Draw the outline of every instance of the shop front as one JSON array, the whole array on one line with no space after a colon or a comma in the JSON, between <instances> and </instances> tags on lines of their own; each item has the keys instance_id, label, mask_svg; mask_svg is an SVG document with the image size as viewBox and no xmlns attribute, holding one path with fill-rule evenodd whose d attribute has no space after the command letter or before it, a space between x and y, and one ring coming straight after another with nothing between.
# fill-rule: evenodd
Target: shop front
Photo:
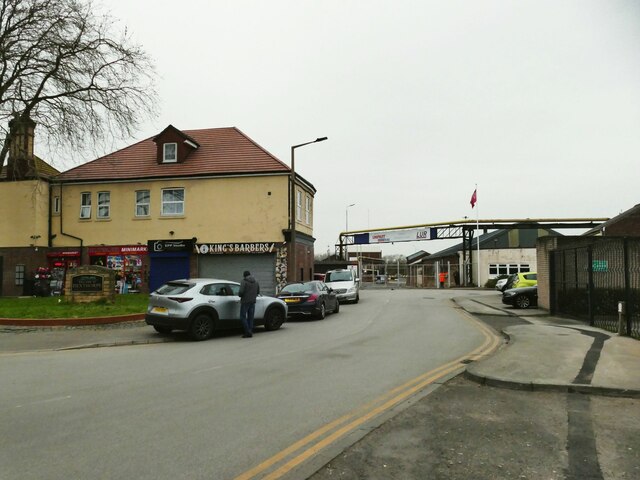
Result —
<instances>
[{"instance_id":1,"label":"shop front","mask_svg":"<svg viewBox=\"0 0 640 480\"><path fill-rule=\"evenodd\" d=\"M132 293L145 291L148 284L148 274L149 268L148 253L148 249L146 245L128 245L124 246L108 246L88 247L89 264L106 267L116 272L116 280L118 284L118 289L120 293Z\"/></svg>"},{"instance_id":2,"label":"shop front","mask_svg":"<svg viewBox=\"0 0 640 480\"><path fill-rule=\"evenodd\" d=\"M286 282L286 253L283 244L274 242L255 242L251 243L199 243L195 245L194 250L198 256L198 275L202 277L223 279L238 282L242 280L244 271L250 271L259 283L261 293L267 295L274 295Z\"/></svg>"},{"instance_id":3,"label":"shop front","mask_svg":"<svg viewBox=\"0 0 640 480\"><path fill-rule=\"evenodd\" d=\"M51 295L61 295L64 291L64 281L67 270L78 267L81 262L81 250L52 250L47 253L47 257L49 272L49 287Z\"/></svg>"},{"instance_id":4,"label":"shop front","mask_svg":"<svg viewBox=\"0 0 640 480\"><path fill-rule=\"evenodd\" d=\"M148 249L150 260L149 291L154 291L165 283L171 280L187 278L191 277L190 261L194 243L193 239L162 239L148 241Z\"/></svg>"}]
</instances>

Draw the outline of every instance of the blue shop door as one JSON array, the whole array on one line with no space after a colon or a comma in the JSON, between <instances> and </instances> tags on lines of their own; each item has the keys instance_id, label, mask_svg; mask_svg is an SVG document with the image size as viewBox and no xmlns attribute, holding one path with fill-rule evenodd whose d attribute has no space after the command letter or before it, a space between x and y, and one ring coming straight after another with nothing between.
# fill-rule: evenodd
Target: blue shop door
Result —
<instances>
[{"instance_id":1,"label":"blue shop door","mask_svg":"<svg viewBox=\"0 0 640 480\"><path fill-rule=\"evenodd\" d=\"M189 257L165 257L155 256L151 258L149 286L150 284L150 291L154 291L165 283L171 280L189 278L190 274Z\"/></svg>"}]
</instances>

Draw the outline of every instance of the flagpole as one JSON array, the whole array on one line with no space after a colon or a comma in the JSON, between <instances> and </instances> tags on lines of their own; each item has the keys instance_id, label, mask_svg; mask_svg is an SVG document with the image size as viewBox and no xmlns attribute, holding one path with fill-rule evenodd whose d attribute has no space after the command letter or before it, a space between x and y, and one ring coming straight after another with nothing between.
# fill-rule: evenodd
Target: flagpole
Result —
<instances>
[{"instance_id":1,"label":"flagpole","mask_svg":"<svg viewBox=\"0 0 640 480\"><path fill-rule=\"evenodd\" d=\"M476 208L476 218L477 222L476 226L477 248L477 286L480 287L480 240L479 217L479 208ZM477 204L477 183L475 187L476 197L476 206Z\"/></svg>"}]
</instances>

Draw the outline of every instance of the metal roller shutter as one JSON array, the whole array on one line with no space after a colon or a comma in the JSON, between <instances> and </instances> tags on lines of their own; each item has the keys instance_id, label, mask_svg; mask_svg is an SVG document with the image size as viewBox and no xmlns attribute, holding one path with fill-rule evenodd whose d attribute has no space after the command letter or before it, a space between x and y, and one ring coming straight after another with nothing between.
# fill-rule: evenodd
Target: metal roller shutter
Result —
<instances>
[{"instance_id":1,"label":"metal roller shutter","mask_svg":"<svg viewBox=\"0 0 640 480\"><path fill-rule=\"evenodd\" d=\"M260 290L263 295L275 295L275 265L276 259L275 255L215 255L207 256L201 255L199 258L199 276L204 277L216 278L240 282L244 271L248 269L260 285Z\"/></svg>"}]
</instances>

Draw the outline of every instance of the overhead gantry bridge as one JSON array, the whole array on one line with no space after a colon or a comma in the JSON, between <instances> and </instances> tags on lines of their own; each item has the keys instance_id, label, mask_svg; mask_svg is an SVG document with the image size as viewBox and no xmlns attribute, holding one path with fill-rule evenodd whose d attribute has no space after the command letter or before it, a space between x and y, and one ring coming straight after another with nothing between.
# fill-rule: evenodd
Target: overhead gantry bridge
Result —
<instances>
[{"instance_id":1,"label":"overhead gantry bridge","mask_svg":"<svg viewBox=\"0 0 640 480\"><path fill-rule=\"evenodd\" d=\"M476 230L486 234L489 230L506 229L591 229L610 219L607 218L541 218L535 219L528 218L524 219L466 219L454 221L361 230L345 231L340 233L339 242L336 246L336 256L345 260L348 246L353 245L363 245L444 239L462 239L463 262L472 268L470 260L472 243Z\"/></svg>"}]
</instances>

